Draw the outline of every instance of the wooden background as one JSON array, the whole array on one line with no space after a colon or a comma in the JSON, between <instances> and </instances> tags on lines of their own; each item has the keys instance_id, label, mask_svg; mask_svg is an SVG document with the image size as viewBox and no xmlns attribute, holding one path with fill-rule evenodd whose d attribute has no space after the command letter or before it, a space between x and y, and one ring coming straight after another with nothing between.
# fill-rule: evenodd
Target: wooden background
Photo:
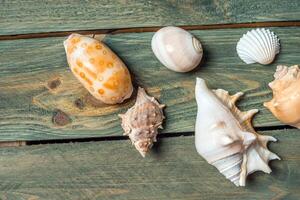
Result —
<instances>
[{"instance_id":1,"label":"wooden background","mask_svg":"<svg viewBox=\"0 0 300 200\"><path fill-rule=\"evenodd\" d=\"M212 199L300 199L300 131L284 125L273 117L261 104L272 98L271 91L267 85L273 78L273 74L278 64L292 65L300 63L300 0L247 1L237 0L218 1L202 0L177 1L173 0L157 1L124 0L112 1L70 1L66 0L38 1L0 0L0 178L0 199L24 199L28 200L49 199L68 199L83 200L88 199L181 200ZM210 88L222 88L234 93L241 90L245 95L238 104L241 110L257 108L261 111L254 119L255 128L262 134L271 135L277 138L280 142L270 144L270 149L281 157L282 161L270 162L273 172L269 175L259 172L248 176L246 188L238 188L228 181L212 166L208 164L196 153L193 134L196 112L196 103L194 99L194 86L196 76L206 79ZM127 65L133 77L135 87L142 86L152 95L167 106L165 112L167 119L159 136L159 140L144 160L131 145L127 137L122 136L122 131L117 114L124 112L134 104L135 96L121 105L107 106L99 105L75 79L68 68L62 43L71 32L104 36L104 40L122 59ZM200 67L189 73L181 74L170 71L161 64L152 53L150 43L153 32L166 25L182 26L200 39L204 49L204 57ZM242 34L255 27L267 27L276 33L281 41L281 51L275 62L267 66L256 64L246 65L238 57L235 50L236 44Z\"/></svg>"}]
</instances>

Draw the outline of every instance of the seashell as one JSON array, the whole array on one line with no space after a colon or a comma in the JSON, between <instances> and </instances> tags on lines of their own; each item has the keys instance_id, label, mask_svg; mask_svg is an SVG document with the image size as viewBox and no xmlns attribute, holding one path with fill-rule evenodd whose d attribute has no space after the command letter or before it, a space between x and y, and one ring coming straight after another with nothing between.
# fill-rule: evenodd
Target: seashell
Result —
<instances>
[{"instance_id":1,"label":"seashell","mask_svg":"<svg viewBox=\"0 0 300 200\"><path fill-rule=\"evenodd\" d=\"M272 32L270 30L262 28L258 28L247 32L239 41L236 48L238 55L246 64L259 63L264 65L269 64L274 60L276 54L278 54L280 50L280 45L278 37Z\"/></svg>"},{"instance_id":2,"label":"seashell","mask_svg":"<svg viewBox=\"0 0 300 200\"><path fill-rule=\"evenodd\" d=\"M296 127L300 130L300 73L299 66L295 65L290 67L279 65L274 75L275 80L268 84L273 91L273 100L264 103L264 106L268 108L273 114L277 118L282 122L289 125Z\"/></svg>"},{"instance_id":3,"label":"seashell","mask_svg":"<svg viewBox=\"0 0 300 200\"><path fill-rule=\"evenodd\" d=\"M64 45L69 66L74 75L95 98L107 104L113 104L120 103L131 96L133 89L129 72L125 65L116 54L103 43L93 38L73 33L69 36L67 40L64 41Z\"/></svg>"},{"instance_id":4,"label":"seashell","mask_svg":"<svg viewBox=\"0 0 300 200\"><path fill-rule=\"evenodd\" d=\"M268 165L268 161L275 159L280 159L277 155L271 152L267 148L268 141L276 141L275 137L260 135L252 128L251 120L254 114L259 111L256 109L250 110L242 113L235 105L236 102L243 93L239 92L234 95L230 96L227 91L220 89L212 91L208 89L204 80L197 77L197 80L195 92L198 108L195 131L195 143L197 151L206 161L217 168L223 175L237 186L245 186L246 176L256 171L263 171L270 174L271 170Z\"/></svg>"},{"instance_id":5,"label":"seashell","mask_svg":"<svg viewBox=\"0 0 300 200\"><path fill-rule=\"evenodd\" d=\"M197 39L191 34L183 29L176 27L169 26L159 29L154 35L151 43L152 49L155 55L162 64L171 70L178 72L187 72L193 70L197 66L198 66L201 60L203 55L203 51L202 46L199 40Z\"/></svg>"},{"instance_id":6,"label":"seashell","mask_svg":"<svg viewBox=\"0 0 300 200\"><path fill-rule=\"evenodd\" d=\"M164 117L162 109L166 106L164 104L159 104L157 100L153 97L148 96L143 88L139 87L136 101L133 107L132 107L124 114L120 114L119 116L122 120L122 128L125 130L124 135L128 135L132 143L144 158L150 148L152 147L153 143L157 141L156 137L158 133L157 130L159 128L163 129L162 124Z\"/></svg>"}]
</instances>

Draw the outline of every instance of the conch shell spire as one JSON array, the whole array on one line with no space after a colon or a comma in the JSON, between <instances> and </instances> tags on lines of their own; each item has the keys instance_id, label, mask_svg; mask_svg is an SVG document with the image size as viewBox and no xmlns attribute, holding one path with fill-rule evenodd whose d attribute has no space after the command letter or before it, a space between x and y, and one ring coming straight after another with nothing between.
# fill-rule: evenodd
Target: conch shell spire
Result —
<instances>
[{"instance_id":1,"label":"conch shell spire","mask_svg":"<svg viewBox=\"0 0 300 200\"><path fill-rule=\"evenodd\" d=\"M273 114L276 117L282 122L300 129L300 70L298 64L290 67L279 65L274 75L275 80L268 84L273 91L273 100L264 103L264 106L268 108Z\"/></svg>"},{"instance_id":2,"label":"conch shell spire","mask_svg":"<svg viewBox=\"0 0 300 200\"><path fill-rule=\"evenodd\" d=\"M162 125L164 117L162 109L166 106L162 104L159 104L157 100L153 97L148 96L143 88L139 87L136 101L135 105L128 110L125 114L120 114L119 116L122 120L122 128L125 130L124 135L128 135L132 143L142 156L144 157L153 144L153 142L156 142L157 140L158 128L163 128Z\"/></svg>"},{"instance_id":3,"label":"conch shell spire","mask_svg":"<svg viewBox=\"0 0 300 200\"><path fill-rule=\"evenodd\" d=\"M270 141L276 141L275 137L259 135L253 128L251 123L252 117L259 111L255 109L244 112L240 111L235 105L236 102L243 93L239 92L234 95L230 96L227 91L220 89L212 91L208 89L203 79L197 78L196 89L195 91L198 108L195 130L195 143L197 151L207 162L215 166L223 175L237 186L245 186L246 182L246 176L256 171L263 171L270 174L271 170L268 165L269 160L280 159L277 155L271 152L267 148L267 143Z\"/></svg>"}]
</instances>

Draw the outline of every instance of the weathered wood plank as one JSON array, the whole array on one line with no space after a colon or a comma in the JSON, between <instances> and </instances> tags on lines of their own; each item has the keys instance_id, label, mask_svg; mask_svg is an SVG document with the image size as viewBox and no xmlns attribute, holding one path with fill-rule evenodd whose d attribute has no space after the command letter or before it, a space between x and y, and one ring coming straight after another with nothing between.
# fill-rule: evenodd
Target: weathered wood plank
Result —
<instances>
[{"instance_id":1,"label":"weathered wood plank","mask_svg":"<svg viewBox=\"0 0 300 200\"><path fill-rule=\"evenodd\" d=\"M0 48L0 140L31 140L87 137L117 135L121 135L122 131L117 114L124 112L133 104L135 98L120 105L110 106L99 105L86 91L73 76L67 66L64 50L62 44L63 38L48 38L44 39L35 39L8 41L0 41ZM182 74L170 71L159 63L152 53L150 45L152 33L126 34L107 36L104 41L116 51L128 66L134 78L135 85L140 85L146 88L150 94L154 96L168 106L165 110L167 118L163 132L182 132L193 131L196 112L196 103L194 99L194 92L195 76L204 77L212 88L222 88L228 90L232 93L242 91L246 94L239 104L242 111L257 108L262 111L254 118L255 127L281 125L261 104L271 98L271 92L267 85L272 79L277 64L285 64L290 65L300 63L299 54L300 36L299 28L272 28L281 39L282 49L275 63L268 66L254 65L246 65L237 56L235 50L236 43L240 37L247 29L240 29L209 31L192 31L200 39L204 45L205 57L202 66L190 73Z\"/></svg>"},{"instance_id":2,"label":"weathered wood plank","mask_svg":"<svg viewBox=\"0 0 300 200\"><path fill-rule=\"evenodd\" d=\"M158 1L140 0L128 1L124 0L110 1L105 0L99 1L88 1L78 0L74 1L62 0L47 1L47 2L34 0L26 1L11 0L9 1L2 0L0 8L0 35L32 33L75 30L102 29L155 26L176 25L198 25L215 24L234 23L253 22L276 21L294 21L300 19L300 2L297 0L290 0L287 2L279 0L269 0L265 1L255 0L250 1L236 0L227 0L217 1L203 0L199 1L195 0L181 1L174 0Z\"/></svg>"},{"instance_id":3,"label":"weathered wood plank","mask_svg":"<svg viewBox=\"0 0 300 200\"><path fill-rule=\"evenodd\" d=\"M299 190L300 184L299 130L284 130L280 131L263 132L263 134L273 135L280 141L270 145L271 150L275 152L281 157L283 161L273 161L271 165L273 172L269 175L258 171L249 177L245 188L238 188L224 178L214 167L210 165L197 154L194 145L194 136L167 138L161 138L147 157L143 159L131 145L129 141L112 141L84 143L40 145L15 148L0 148L0 167L0 199L24 199L73 199L95 199L108 200L119 199L154 200L173 199L177 200L216 199L265 199L300 199L300 194Z\"/></svg>"}]
</instances>

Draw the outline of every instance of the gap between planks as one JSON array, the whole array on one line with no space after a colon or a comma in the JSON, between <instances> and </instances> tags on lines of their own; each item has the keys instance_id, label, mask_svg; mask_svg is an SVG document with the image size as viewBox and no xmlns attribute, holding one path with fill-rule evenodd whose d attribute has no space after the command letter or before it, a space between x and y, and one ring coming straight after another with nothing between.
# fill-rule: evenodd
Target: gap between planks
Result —
<instances>
[{"instance_id":1,"label":"gap between planks","mask_svg":"<svg viewBox=\"0 0 300 200\"><path fill-rule=\"evenodd\" d=\"M80 138L72 139L55 139L36 141L6 141L0 142L0 148L7 147L13 147L28 146L35 145L52 144L73 143L91 142L108 141L112 141L129 140L128 136L122 136L115 136L95 137ZM178 137L193 136L195 132L179 132L175 133L170 133L158 134L157 138L165 138ZM257 131L268 131L277 130L296 129L296 128L286 125L277 125L279 126L263 127L258 127L254 129Z\"/></svg>"},{"instance_id":2,"label":"gap between planks","mask_svg":"<svg viewBox=\"0 0 300 200\"><path fill-rule=\"evenodd\" d=\"M27 39L38 38L55 37L59 37L66 36L74 32L82 34L110 34L131 33L154 32L163 27L161 26L157 26L153 27L141 27L131 28L109 29L104 29L84 30L62 31L56 32L34 33L23 34L9 35L0 35L0 41L3 40ZM221 29L225 29L246 28L269 27L300 27L300 21L279 21L274 22L270 21L271 22L261 22L245 23L223 24L200 25L178 26L186 30L202 30Z\"/></svg>"}]
</instances>

